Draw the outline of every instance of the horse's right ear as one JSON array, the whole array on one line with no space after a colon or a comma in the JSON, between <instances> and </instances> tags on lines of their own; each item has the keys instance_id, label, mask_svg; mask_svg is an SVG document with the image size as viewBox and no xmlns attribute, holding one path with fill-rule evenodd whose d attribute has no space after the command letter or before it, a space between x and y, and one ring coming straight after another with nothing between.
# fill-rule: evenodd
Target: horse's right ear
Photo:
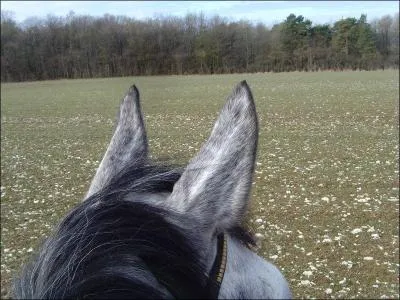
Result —
<instances>
[{"instance_id":1,"label":"horse's right ear","mask_svg":"<svg viewBox=\"0 0 400 300\"><path fill-rule=\"evenodd\" d=\"M247 83L244 81L237 85L233 92L229 97L220 114L209 138L197 154L189 163L179 180L175 185L172 193L167 201L167 205L178 211L190 214L198 220L197 225L207 232L212 233L219 230L223 230L240 224L247 209L256 155L258 132L257 116L252 95Z\"/></svg>"},{"instance_id":2,"label":"horse's right ear","mask_svg":"<svg viewBox=\"0 0 400 300\"><path fill-rule=\"evenodd\" d=\"M128 91L121 104L120 107L116 129L106 152L93 179L85 199L97 192L102 188L119 172L126 166L132 166L144 163L148 157L148 143L140 105L139 92L134 84Z\"/></svg>"}]
</instances>

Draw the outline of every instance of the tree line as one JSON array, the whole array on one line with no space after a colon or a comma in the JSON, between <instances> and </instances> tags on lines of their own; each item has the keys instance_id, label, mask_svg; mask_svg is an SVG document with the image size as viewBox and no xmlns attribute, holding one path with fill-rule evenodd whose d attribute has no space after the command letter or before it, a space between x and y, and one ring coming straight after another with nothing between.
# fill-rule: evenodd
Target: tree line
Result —
<instances>
[{"instance_id":1,"label":"tree line","mask_svg":"<svg viewBox=\"0 0 400 300\"><path fill-rule=\"evenodd\" d=\"M333 24L315 25L301 15L290 14L284 21L269 28L262 23L254 24L248 21L231 21L220 16L206 17L202 14L188 14L184 17L155 17L143 21L123 16L106 15L99 17L70 13L65 17L48 16L42 19L36 18L17 24L9 12L1 12L1 81L18 81L75 78L175 74L210 74L250 72L277 72L300 71L337 70L349 69L356 70L368 70L399 67L399 12L392 16L388 15L368 23L365 14L358 18L346 18L337 21Z\"/></svg>"}]
</instances>

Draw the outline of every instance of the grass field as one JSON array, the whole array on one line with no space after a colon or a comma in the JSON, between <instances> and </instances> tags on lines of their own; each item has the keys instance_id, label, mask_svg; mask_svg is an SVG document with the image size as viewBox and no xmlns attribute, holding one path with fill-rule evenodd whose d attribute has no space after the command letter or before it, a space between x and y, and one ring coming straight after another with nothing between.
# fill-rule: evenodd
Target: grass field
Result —
<instances>
[{"instance_id":1,"label":"grass field","mask_svg":"<svg viewBox=\"0 0 400 300\"><path fill-rule=\"evenodd\" d=\"M47 235L60 218L82 198L111 137L118 106L125 92L133 82L139 86L152 157L167 158L173 162L185 163L195 154L210 132L214 121L227 96L238 81L246 79L253 91L259 116L260 129L257 167L252 194L252 204L248 222L252 229L263 236L258 253L281 268L291 286L294 297L337 298L399 298L399 159L399 78L398 71L377 71L373 72L339 72L224 75L212 76L177 76L48 81L44 82L1 84L1 280L3 297L7 295L11 279L21 265L37 248L41 239Z\"/></svg>"}]
</instances>

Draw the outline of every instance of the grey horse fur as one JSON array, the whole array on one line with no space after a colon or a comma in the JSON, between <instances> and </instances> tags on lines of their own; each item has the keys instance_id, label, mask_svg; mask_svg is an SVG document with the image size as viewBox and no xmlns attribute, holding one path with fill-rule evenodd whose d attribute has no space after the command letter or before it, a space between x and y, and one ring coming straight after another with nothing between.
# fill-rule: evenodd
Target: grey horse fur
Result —
<instances>
[{"instance_id":1,"label":"grey horse fur","mask_svg":"<svg viewBox=\"0 0 400 300\"><path fill-rule=\"evenodd\" d=\"M139 95L138 89L134 86L132 86L123 100L119 112L117 125L115 132L93 179L88 192L85 198L89 197L96 192L97 192L111 180L115 175L119 173L126 164L135 160L140 161L147 159L148 151L148 147L147 138L140 106Z\"/></svg>"},{"instance_id":2,"label":"grey horse fur","mask_svg":"<svg viewBox=\"0 0 400 300\"><path fill-rule=\"evenodd\" d=\"M215 124L210 136L198 153L188 164L181 177L175 185L171 194L149 195L143 195L140 200L158 206L162 206L177 212L188 215L193 221L193 226L201 229L203 241L208 244L203 250L206 267L210 270L216 254L216 234L223 232L234 226L240 225L247 210L255 163L258 137L258 120L252 93L244 80L236 86L224 106ZM220 292L220 298L261 298L284 299L291 297L289 286L280 271L272 264L265 261L236 240L228 237L228 261L225 275ZM139 94L135 86L128 91L121 105L119 122L111 142L89 189L88 196L99 189L126 164L147 159L147 141L143 119L140 109Z\"/></svg>"}]
</instances>

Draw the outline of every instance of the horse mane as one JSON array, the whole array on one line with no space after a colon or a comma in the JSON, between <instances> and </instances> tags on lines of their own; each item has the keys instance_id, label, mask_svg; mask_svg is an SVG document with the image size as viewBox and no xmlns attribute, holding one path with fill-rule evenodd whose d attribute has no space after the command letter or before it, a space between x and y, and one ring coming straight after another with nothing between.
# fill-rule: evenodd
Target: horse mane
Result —
<instances>
[{"instance_id":1,"label":"horse mane","mask_svg":"<svg viewBox=\"0 0 400 300\"><path fill-rule=\"evenodd\" d=\"M138 201L130 201L127 195L131 193L153 193L172 192L173 186L181 176L182 170L171 166L144 163L127 167L116 176L101 190L79 204L69 212L42 246L36 257L26 266L21 275L14 283L14 297L19 298L87 298L110 299L137 298L210 298L209 292L206 288L208 278L199 252L201 248L199 236L176 224L190 224L190 218ZM242 227L231 228L232 234L244 243L255 243L251 235ZM166 216L175 222L166 221Z\"/></svg>"}]
</instances>

